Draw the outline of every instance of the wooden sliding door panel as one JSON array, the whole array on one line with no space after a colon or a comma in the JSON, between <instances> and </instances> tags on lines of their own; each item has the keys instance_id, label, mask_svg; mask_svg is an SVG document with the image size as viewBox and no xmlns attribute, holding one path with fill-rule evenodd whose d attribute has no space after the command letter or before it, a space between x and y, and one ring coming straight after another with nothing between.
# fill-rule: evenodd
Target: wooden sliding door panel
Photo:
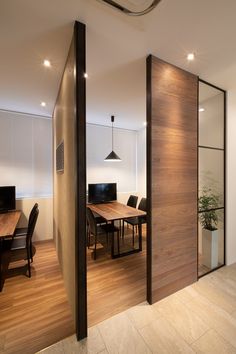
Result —
<instances>
[{"instance_id":1,"label":"wooden sliding door panel","mask_svg":"<svg viewBox=\"0 0 236 354\"><path fill-rule=\"evenodd\" d=\"M85 139L86 135L86 83L84 75L86 71L86 52L85 48L86 34L86 29L84 24L75 21L74 27L73 36L61 82L53 115L54 136L54 238L56 245L58 258L62 271L69 302L74 320L76 334L78 339L82 339L87 336L87 300L86 277L86 160L86 143ZM56 168L56 155L57 147L63 142L63 147L64 169L59 171Z\"/></svg>"},{"instance_id":2,"label":"wooden sliding door panel","mask_svg":"<svg viewBox=\"0 0 236 354\"><path fill-rule=\"evenodd\" d=\"M198 77L150 55L147 60L147 68L148 78L147 82L148 98L147 104L148 122L148 182L149 218L148 225L149 241L148 250L150 258L148 262L148 301L154 302L192 283L197 280L197 142L198 108Z\"/></svg>"}]
</instances>

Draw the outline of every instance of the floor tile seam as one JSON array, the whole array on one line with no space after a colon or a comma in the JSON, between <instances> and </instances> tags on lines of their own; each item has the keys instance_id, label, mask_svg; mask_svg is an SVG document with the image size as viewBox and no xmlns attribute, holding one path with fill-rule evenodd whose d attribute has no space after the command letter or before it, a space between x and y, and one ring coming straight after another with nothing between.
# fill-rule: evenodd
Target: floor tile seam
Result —
<instances>
[{"instance_id":1,"label":"floor tile seam","mask_svg":"<svg viewBox=\"0 0 236 354\"><path fill-rule=\"evenodd\" d=\"M193 345L198 341L209 332L213 330L215 331L215 329L210 327L211 328L209 328L201 335L200 336L200 337L193 341L190 345L191 347Z\"/></svg>"},{"instance_id":2,"label":"floor tile seam","mask_svg":"<svg viewBox=\"0 0 236 354\"><path fill-rule=\"evenodd\" d=\"M207 327L208 327L204 333L199 336L199 338L195 339L190 343L186 341L186 340L178 329L175 328L175 327L169 319L163 315L157 310L168 323L174 330L181 339L184 340L185 343L190 346L196 341L210 330L212 329L211 327L207 325ZM204 322L197 314L192 311L193 310L187 309L192 312L193 315L198 317L198 319L199 319L203 322Z\"/></svg>"},{"instance_id":3,"label":"floor tile seam","mask_svg":"<svg viewBox=\"0 0 236 354\"><path fill-rule=\"evenodd\" d=\"M101 322L96 325L98 331L100 335L102 340L105 347L104 349L109 353L110 353L110 352L107 347L106 342L99 327L99 324L103 323Z\"/></svg>"}]
</instances>

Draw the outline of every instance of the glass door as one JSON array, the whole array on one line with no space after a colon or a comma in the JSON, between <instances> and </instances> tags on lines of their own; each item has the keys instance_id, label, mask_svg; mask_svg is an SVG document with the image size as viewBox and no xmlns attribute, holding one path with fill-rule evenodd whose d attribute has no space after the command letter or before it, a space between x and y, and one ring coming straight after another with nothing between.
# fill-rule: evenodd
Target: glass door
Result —
<instances>
[{"instance_id":1,"label":"glass door","mask_svg":"<svg viewBox=\"0 0 236 354\"><path fill-rule=\"evenodd\" d=\"M199 176L198 183L198 224L198 276L200 277L220 267L225 264L225 98L226 92L199 79L199 128L198 151L198 171Z\"/></svg>"}]
</instances>

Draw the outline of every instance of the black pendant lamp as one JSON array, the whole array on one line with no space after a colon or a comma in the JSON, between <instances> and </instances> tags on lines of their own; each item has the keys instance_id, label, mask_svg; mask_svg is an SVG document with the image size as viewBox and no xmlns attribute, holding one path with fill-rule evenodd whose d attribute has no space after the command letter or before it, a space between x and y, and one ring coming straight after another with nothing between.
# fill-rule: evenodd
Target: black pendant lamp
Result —
<instances>
[{"instance_id":1,"label":"black pendant lamp","mask_svg":"<svg viewBox=\"0 0 236 354\"><path fill-rule=\"evenodd\" d=\"M112 150L110 154L103 160L105 161L110 162L114 161L112 162L120 162L121 160L119 156L113 151L113 130L114 116L111 116L112 130Z\"/></svg>"}]
</instances>

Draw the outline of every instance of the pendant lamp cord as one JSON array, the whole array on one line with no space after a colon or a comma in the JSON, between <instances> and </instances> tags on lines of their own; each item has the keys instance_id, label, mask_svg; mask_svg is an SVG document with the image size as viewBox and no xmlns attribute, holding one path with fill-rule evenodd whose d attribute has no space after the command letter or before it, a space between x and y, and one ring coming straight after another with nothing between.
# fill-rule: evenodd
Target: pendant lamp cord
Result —
<instances>
[{"instance_id":1,"label":"pendant lamp cord","mask_svg":"<svg viewBox=\"0 0 236 354\"><path fill-rule=\"evenodd\" d=\"M112 152L113 150L113 126L114 120L114 116L111 116L112 128Z\"/></svg>"}]
</instances>

